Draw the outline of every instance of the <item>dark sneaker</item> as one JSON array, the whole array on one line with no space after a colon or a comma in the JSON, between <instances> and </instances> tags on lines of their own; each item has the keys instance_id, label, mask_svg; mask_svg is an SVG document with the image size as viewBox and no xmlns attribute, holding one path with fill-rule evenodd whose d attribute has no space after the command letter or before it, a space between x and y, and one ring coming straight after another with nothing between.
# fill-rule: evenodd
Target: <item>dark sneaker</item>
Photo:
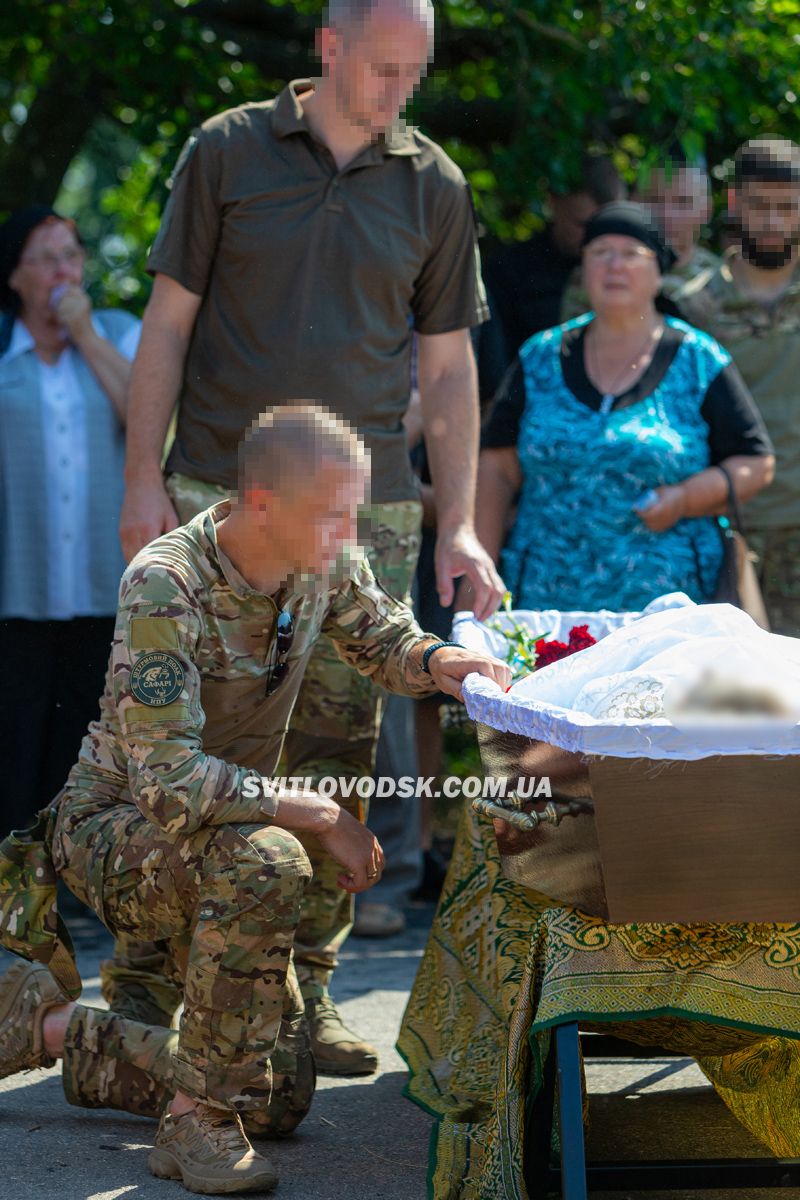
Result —
<instances>
[{"instance_id":1,"label":"dark sneaker","mask_svg":"<svg viewBox=\"0 0 800 1200\"><path fill-rule=\"evenodd\" d=\"M237 1113L199 1104L196 1109L179 1117L174 1117L168 1112L162 1114L153 1150L148 1158L151 1173L160 1178L181 1180L187 1190L198 1194L221 1195L270 1191L278 1184L278 1175L271 1163L253 1149L244 1132Z\"/></svg>"},{"instance_id":2,"label":"dark sneaker","mask_svg":"<svg viewBox=\"0 0 800 1200\"><path fill-rule=\"evenodd\" d=\"M46 1054L44 1049L42 1027L45 1014L50 1008L66 1003L66 999L47 968L41 965L17 962L0 979L0 1079L20 1071L53 1066L57 1060Z\"/></svg>"},{"instance_id":3,"label":"dark sneaker","mask_svg":"<svg viewBox=\"0 0 800 1200\"><path fill-rule=\"evenodd\" d=\"M378 1068L378 1053L376 1048L363 1040L345 1025L337 1007L329 995L305 999L306 1015L309 1026L312 1050L317 1072L324 1075L346 1076L375 1074Z\"/></svg>"}]
</instances>

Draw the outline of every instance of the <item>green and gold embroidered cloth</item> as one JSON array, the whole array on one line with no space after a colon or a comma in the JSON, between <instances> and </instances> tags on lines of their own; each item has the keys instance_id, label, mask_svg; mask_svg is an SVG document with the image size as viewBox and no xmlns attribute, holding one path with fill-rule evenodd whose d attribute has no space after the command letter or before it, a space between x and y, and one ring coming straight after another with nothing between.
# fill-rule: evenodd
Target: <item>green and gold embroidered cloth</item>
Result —
<instances>
[{"instance_id":1,"label":"green and gold embroidered cloth","mask_svg":"<svg viewBox=\"0 0 800 1200\"><path fill-rule=\"evenodd\" d=\"M412 1073L406 1093L438 1118L432 1143L430 1195L437 1200L530 1200L523 1181L522 1156L526 1095L537 1091L553 1023L578 1018L585 1027L600 1025L633 1041L658 1043L694 1056L736 1118L776 1155L800 1156L800 925L613 925L551 902L503 877L492 825L465 811L441 902L405 1016L398 1045Z\"/></svg>"}]
</instances>

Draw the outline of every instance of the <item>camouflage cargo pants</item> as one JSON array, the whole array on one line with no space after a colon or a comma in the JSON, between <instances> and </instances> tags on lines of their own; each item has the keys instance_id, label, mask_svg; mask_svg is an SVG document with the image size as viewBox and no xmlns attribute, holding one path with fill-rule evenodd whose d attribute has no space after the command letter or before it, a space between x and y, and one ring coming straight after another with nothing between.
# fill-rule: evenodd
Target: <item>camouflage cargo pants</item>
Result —
<instances>
[{"instance_id":1,"label":"camouflage cargo pants","mask_svg":"<svg viewBox=\"0 0 800 1200\"><path fill-rule=\"evenodd\" d=\"M163 1089L170 1086L206 1102L243 1111L268 1112L272 1098L297 1074L297 1064L286 1061L292 1047L302 1051L303 1021L291 971L292 946L310 866L304 850L291 834L276 827L253 825L205 827L192 834L168 838L129 805L100 805L88 795L66 792L59 808L53 842L53 862L68 887L97 913L111 931L139 941L162 939L181 976L184 1009L177 1035L166 1030L148 1043L144 1063L137 1058L148 1042L147 1027L79 1007L73 1023L66 1074L69 1089L84 1102L109 1104L139 1090L152 1108L163 1100ZM119 1080L119 1062L129 1066L125 1080ZM138 1082L130 1073L139 1067Z\"/></svg>"},{"instance_id":2,"label":"camouflage cargo pants","mask_svg":"<svg viewBox=\"0 0 800 1200\"><path fill-rule=\"evenodd\" d=\"M758 556L757 570L765 603L773 632L794 637L800 636L800 528L792 527L747 532L748 547Z\"/></svg>"},{"instance_id":3,"label":"camouflage cargo pants","mask_svg":"<svg viewBox=\"0 0 800 1200\"><path fill-rule=\"evenodd\" d=\"M342 663L328 638L322 637L314 648L290 724L279 773L318 779L326 775L354 778L372 775L386 693ZM295 964L304 996L313 996L324 992L353 921L353 898L336 884L339 869L312 838L303 836L302 841L313 867L313 877L305 892L300 922L295 937ZM181 999L168 958L162 946L143 945L122 933L117 939L114 958L101 966L102 991L111 1008L132 1015L145 1012L149 1021L160 1019L168 1025ZM390 594L408 602L420 545L421 505L416 501L374 505L365 515L371 532L366 552L375 575ZM226 489L173 474L166 483L179 517L183 522L227 496ZM364 821L368 812L365 802L351 793L350 799L340 798L341 805Z\"/></svg>"},{"instance_id":4,"label":"camouflage cargo pants","mask_svg":"<svg viewBox=\"0 0 800 1200\"><path fill-rule=\"evenodd\" d=\"M176 1091L174 1064L179 1037L176 1030L139 1023L109 1011L95 1009L79 1004L75 1008L65 1035L62 1078L66 1099L73 1105L90 1108L107 1108L157 1119ZM308 1113L315 1089L315 1073L303 1003L293 966L290 965L280 1026L275 1048L270 1057L272 1088L262 1107L242 1113L246 1131L253 1137L281 1137L290 1134Z\"/></svg>"}]
</instances>

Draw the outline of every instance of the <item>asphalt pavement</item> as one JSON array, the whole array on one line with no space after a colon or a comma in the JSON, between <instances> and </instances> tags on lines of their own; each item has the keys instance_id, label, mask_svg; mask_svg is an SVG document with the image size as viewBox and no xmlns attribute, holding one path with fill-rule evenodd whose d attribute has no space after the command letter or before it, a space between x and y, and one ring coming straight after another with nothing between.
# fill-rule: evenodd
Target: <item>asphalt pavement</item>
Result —
<instances>
[{"instance_id":1,"label":"asphalt pavement","mask_svg":"<svg viewBox=\"0 0 800 1200\"><path fill-rule=\"evenodd\" d=\"M349 1022L381 1049L380 1074L367 1080L321 1079L312 1110L294 1138L281 1143L263 1143L282 1176L278 1194L292 1200L425 1200L430 1117L402 1097L406 1069L393 1047L401 1016L423 949L432 909L417 909L405 934L383 940L349 939L333 990ZM155 1126L145 1119L69 1107L64 1098L58 1068L19 1075L0 1082L0 1200L179 1200L187 1195L178 1183L153 1179L146 1166ZM590 1153L594 1158L745 1156L765 1153L731 1118L691 1059L598 1059L587 1064L591 1101ZM87 1003L100 1005L98 966L112 942L100 925L85 919L73 924ZM800 1200L800 1190L737 1191L649 1193L652 1200L778 1200ZM606 1200L619 1200L635 1193L606 1193Z\"/></svg>"}]
</instances>

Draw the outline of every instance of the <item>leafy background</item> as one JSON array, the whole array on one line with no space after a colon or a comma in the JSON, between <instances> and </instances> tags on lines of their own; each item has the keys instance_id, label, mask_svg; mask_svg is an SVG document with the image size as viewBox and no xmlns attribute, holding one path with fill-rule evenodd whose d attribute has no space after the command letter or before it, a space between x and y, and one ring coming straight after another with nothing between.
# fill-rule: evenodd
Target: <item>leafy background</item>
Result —
<instances>
[{"instance_id":1,"label":"leafy background","mask_svg":"<svg viewBox=\"0 0 800 1200\"><path fill-rule=\"evenodd\" d=\"M774 132L800 141L800 4L794 0L585 0L494 0L438 0L437 48L433 66L413 106L412 118L452 154L470 179L487 239L522 240L543 222L549 186L562 191L575 183L583 148L608 151L631 182L677 140L692 158L703 153L721 182L736 145L747 137ZM33 201L56 202L61 210L77 217L93 253L91 285L96 298L141 310L148 296L143 261L166 196L168 177L185 136L204 118L230 105L272 95L290 78L314 73L313 34L322 6L313 0L79 0L4 0L0 9L0 213Z\"/></svg>"}]
</instances>

